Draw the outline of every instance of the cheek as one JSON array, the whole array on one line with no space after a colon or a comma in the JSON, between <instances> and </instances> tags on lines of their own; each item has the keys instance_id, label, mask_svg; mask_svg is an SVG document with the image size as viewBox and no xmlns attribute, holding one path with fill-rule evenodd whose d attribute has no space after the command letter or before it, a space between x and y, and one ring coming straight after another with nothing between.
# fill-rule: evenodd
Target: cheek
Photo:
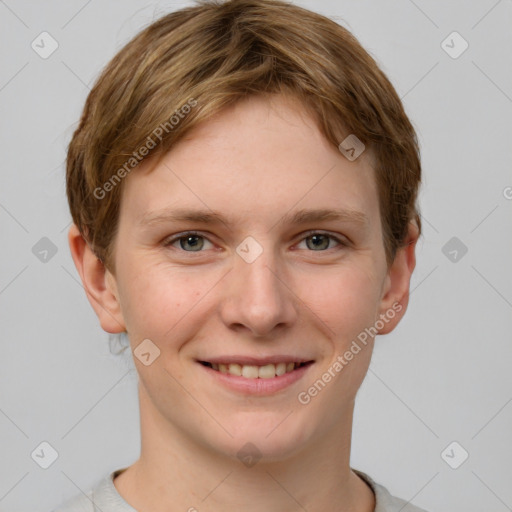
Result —
<instances>
[{"instance_id":1,"label":"cheek","mask_svg":"<svg viewBox=\"0 0 512 512\"><path fill-rule=\"evenodd\" d=\"M206 312L213 313L215 299L222 287L222 276L226 272L220 269L180 268L158 263L134 260L119 266L120 277L119 282L123 283L120 293L121 306L128 333L134 336L133 342L146 338L168 342L173 329L178 327L181 339L187 339L189 329L193 330L204 318ZM290 290L281 289L287 300L295 301L297 309L306 309L300 314L307 323L314 323L325 332L326 337L341 343L347 342L375 320L380 290L377 273L373 267L371 259L364 254L352 260L348 260L339 266L311 268L306 272L299 271L288 275Z\"/></svg>"},{"instance_id":2,"label":"cheek","mask_svg":"<svg viewBox=\"0 0 512 512\"><path fill-rule=\"evenodd\" d=\"M203 299L214 285L218 278L210 272L201 274L160 265L145 264L128 266L123 277L124 287L120 291L123 316L129 333L157 340L167 338L176 325L182 331L186 327L188 319L193 317L197 312ZM144 272L139 271L143 268Z\"/></svg>"},{"instance_id":3,"label":"cheek","mask_svg":"<svg viewBox=\"0 0 512 512\"><path fill-rule=\"evenodd\" d=\"M304 302L329 328L329 337L343 342L356 335L365 327L373 322L378 311L380 286L375 272L369 269L369 265L347 265L342 267L334 268L328 272L323 271L308 275L302 283L300 297Z\"/></svg>"}]
</instances>

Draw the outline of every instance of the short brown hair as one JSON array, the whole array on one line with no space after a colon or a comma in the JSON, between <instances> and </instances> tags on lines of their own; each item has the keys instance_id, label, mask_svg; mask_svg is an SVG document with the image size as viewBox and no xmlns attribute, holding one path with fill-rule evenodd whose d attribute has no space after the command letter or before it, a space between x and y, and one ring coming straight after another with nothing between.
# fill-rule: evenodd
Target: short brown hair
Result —
<instances>
[{"instance_id":1,"label":"short brown hair","mask_svg":"<svg viewBox=\"0 0 512 512\"><path fill-rule=\"evenodd\" d=\"M197 5L170 13L152 23L127 44L107 65L88 96L81 119L68 148L67 165L67 194L73 221L97 255L109 269L114 270L113 247L118 224L123 177L148 155L163 155L193 127L230 105L251 95L276 93L294 96L311 112L324 136L337 147L350 134L355 134L374 158L382 221L383 240L388 264L393 261L396 251L404 242L410 221L416 221L421 232L420 217L416 203L421 174L420 156L416 133L393 86L374 60L347 29L323 16L279 0L238 0L216 1L200 0Z\"/></svg>"}]
</instances>

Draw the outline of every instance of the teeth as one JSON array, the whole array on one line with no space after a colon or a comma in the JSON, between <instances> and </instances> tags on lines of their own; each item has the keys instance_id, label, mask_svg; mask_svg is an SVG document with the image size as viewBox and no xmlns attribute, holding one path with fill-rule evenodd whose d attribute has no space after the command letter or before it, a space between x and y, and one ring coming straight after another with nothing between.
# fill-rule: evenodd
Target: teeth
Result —
<instances>
[{"instance_id":1,"label":"teeth","mask_svg":"<svg viewBox=\"0 0 512 512\"><path fill-rule=\"evenodd\" d=\"M237 376L242 376L242 368L240 365L236 364L229 364L228 369L228 373Z\"/></svg>"},{"instance_id":2,"label":"teeth","mask_svg":"<svg viewBox=\"0 0 512 512\"><path fill-rule=\"evenodd\" d=\"M257 376L260 378L264 379L271 378L275 377L276 373L276 366L273 364L267 364L267 365L259 367L257 371ZM253 367L256 368L258 367Z\"/></svg>"},{"instance_id":3,"label":"teeth","mask_svg":"<svg viewBox=\"0 0 512 512\"><path fill-rule=\"evenodd\" d=\"M259 374L258 366L256 366L244 365L243 367L242 365L241 373L243 377L248 378L255 379L253 378L258 378Z\"/></svg>"},{"instance_id":4,"label":"teeth","mask_svg":"<svg viewBox=\"0 0 512 512\"><path fill-rule=\"evenodd\" d=\"M234 363L228 364L224 364L220 363L211 365L213 369L225 374L229 374L237 376L242 376L251 379L259 378L264 379L273 378L291 372L301 364L292 362L286 363L282 362L277 364L269 364L261 366L251 365L242 365Z\"/></svg>"},{"instance_id":5,"label":"teeth","mask_svg":"<svg viewBox=\"0 0 512 512\"><path fill-rule=\"evenodd\" d=\"M278 363L275 367L275 372L277 376L284 375L282 374L286 373L287 367L286 363Z\"/></svg>"}]
</instances>

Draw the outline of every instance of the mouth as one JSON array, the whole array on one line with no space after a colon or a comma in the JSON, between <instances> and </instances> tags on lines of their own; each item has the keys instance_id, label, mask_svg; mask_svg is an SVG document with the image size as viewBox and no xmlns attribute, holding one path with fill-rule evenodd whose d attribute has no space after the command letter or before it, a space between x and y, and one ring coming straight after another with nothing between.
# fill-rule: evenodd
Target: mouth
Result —
<instances>
[{"instance_id":1,"label":"mouth","mask_svg":"<svg viewBox=\"0 0 512 512\"><path fill-rule=\"evenodd\" d=\"M220 373L237 377L242 377L248 379L270 379L283 376L294 372L306 366L311 365L314 361L310 360L308 361L283 361L272 363L272 362L260 365L256 364L247 364L240 362L221 362L199 361L202 365Z\"/></svg>"}]
</instances>

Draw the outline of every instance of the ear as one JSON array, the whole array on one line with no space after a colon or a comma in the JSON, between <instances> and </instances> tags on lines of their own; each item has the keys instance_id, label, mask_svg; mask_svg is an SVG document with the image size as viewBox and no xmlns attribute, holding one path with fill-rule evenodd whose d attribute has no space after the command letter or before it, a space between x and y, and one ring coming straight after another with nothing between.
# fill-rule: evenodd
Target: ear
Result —
<instances>
[{"instance_id":1,"label":"ear","mask_svg":"<svg viewBox=\"0 0 512 512\"><path fill-rule=\"evenodd\" d=\"M72 257L80 277L88 299L97 315L99 319L101 327L108 333L116 333L125 332L126 328L123 319L119 302L115 277L106 268L97 256L96 256L82 236L75 224L72 224L68 234L68 240Z\"/></svg>"},{"instance_id":2,"label":"ear","mask_svg":"<svg viewBox=\"0 0 512 512\"><path fill-rule=\"evenodd\" d=\"M387 334L393 330L404 315L408 305L409 300L410 280L416 264L415 251L416 246L419 236L419 230L416 222L410 222L407 236L402 247L398 249L393 262L388 270L384 285L379 312L379 317L384 325L383 328L379 329L378 334Z\"/></svg>"}]
</instances>

